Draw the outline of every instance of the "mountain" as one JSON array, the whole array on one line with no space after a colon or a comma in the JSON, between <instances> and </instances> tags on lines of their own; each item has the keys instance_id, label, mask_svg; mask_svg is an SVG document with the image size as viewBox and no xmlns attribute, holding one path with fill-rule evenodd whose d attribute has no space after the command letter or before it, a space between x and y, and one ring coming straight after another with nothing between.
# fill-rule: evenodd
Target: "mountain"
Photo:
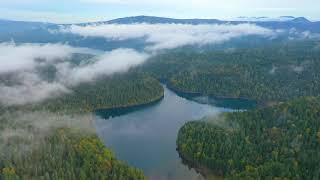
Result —
<instances>
[{"instance_id":1,"label":"mountain","mask_svg":"<svg viewBox=\"0 0 320 180\"><path fill-rule=\"evenodd\" d=\"M0 33L14 33L28 30L32 30L42 28L47 28L55 24L50 23L36 22L19 21L5 20L1 20L0 18Z\"/></svg>"},{"instance_id":2,"label":"mountain","mask_svg":"<svg viewBox=\"0 0 320 180\"><path fill-rule=\"evenodd\" d=\"M173 24L191 24L195 25L204 24L232 24L251 23L256 24L263 27L275 29L287 29L295 28L296 30L303 31L317 32L320 33L320 22L314 22L310 21L304 17L282 16L278 18L257 17L253 18L240 17L235 20L229 20L207 19L179 19L169 18L150 16L134 16L130 17L120 18L108 21L104 21L93 23L87 23L81 25L100 24L136 24L140 23L155 24L160 24L164 23Z\"/></svg>"},{"instance_id":3,"label":"mountain","mask_svg":"<svg viewBox=\"0 0 320 180\"><path fill-rule=\"evenodd\" d=\"M255 22L260 21L258 22L265 21L273 21L277 22L286 21L291 21L295 19L297 19L293 16L281 16L277 18L261 17L250 17L242 16L237 18L233 21L244 21Z\"/></svg>"},{"instance_id":4,"label":"mountain","mask_svg":"<svg viewBox=\"0 0 320 180\"><path fill-rule=\"evenodd\" d=\"M128 17L115 19L110 21L98 22L98 23L119 24L126 24L143 23L156 24L167 23L188 24L210 24L231 23L236 23L251 22L255 23L264 22L275 22L292 23L290 22L299 23L313 23L304 17L282 16L278 18L258 17L239 17L234 20L229 20L207 19L179 19L169 18L150 16L134 16L132 17Z\"/></svg>"},{"instance_id":5,"label":"mountain","mask_svg":"<svg viewBox=\"0 0 320 180\"><path fill-rule=\"evenodd\" d=\"M184 24L212 24L221 23L221 21L216 19L179 19L169 18L150 16L136 16L132 17L128 17L111 20L106 22L106 23L115 24L113 23L120 24L126 24L141 23L158 24L165 23Z\"/></svg>"},{"instance_id":6,"label":"mountain","mask_svg":"<svg viewBox=\"0 0 320 180\"><path fill-rule=\"evenodd\" d=\"M304 17L300 17L292 19L292 22L299 23L310 23L310 21Z\"/></svg>"},{"instance_id":7,"label":"mountain","mask_svg":"<svg viewBox=\"0 0 320 180\"><path fill-rule=\"evenodd\" d=\"M154 24L161 24L165 23L170 24L191 24L195 25L204 24L230 24L253 23L259 25L263 27L275 29L289 29L294 28L301 31L320 32L320 22L314 22L310 21L304 17L282 16L278 18L258 17L239 17L234 20L203 19L180 19L170 18L151 16L133 16L131 17L127 17L115 19L108 21L102 21L91 23L81 23L76 25L81 25L106 24L137 24L141 23ZM39 29L56 28L58 24L48 23L34 22L16 21L4 20L0 20L0 33L12 33L25 31L30 30Z\"/></svg>"},{"instance_id":8,"label":"mountain","mask_svg":"<svg viewBox=\"0 0 320 180\"><path fill-rule=\"evenodd\" d=\"M107 39L99 37L88 37L84 38L77 34L65 33L51 33L54 32L58 32L61 26L67 27L72 24L59 24L36 22L13 21L7 20L0 20L0 42L7 42L12 40L18 43L67 43L74 46L89 47L94 49L107 50L111 50L117 48L117 47L130 48L141 50L145 47L147 43L143 38L137 39L129 39L120 41L112 39ZM126 17L112 20L89 23L75 24L80 26L106 24L137 24L141 23L156 24L161 24L165 23L170 24L190 24L194 25L205 24L238 24L247 23L256 24L262 27L273 29L280 29L290 33L292 29L299 35L302 33L308 34L315 33L320 33L320 22L313 22L303 17L282 16L278 19L274 19L265 17L261 17L251 18L241 17L235 20L202 19L179 19L150 16L134 16L132 17ZM237 46L241 47L245 45L252 44L255 46L257 42L269 42L270 39L253 37L244 39L238 39L239 43ZM287 38L292 36L287 33L277 39L273 39L272 41L289 39ZM233 41L228 43L228 47L234 47L236 43Z\"/></svg>"}]
</instances>

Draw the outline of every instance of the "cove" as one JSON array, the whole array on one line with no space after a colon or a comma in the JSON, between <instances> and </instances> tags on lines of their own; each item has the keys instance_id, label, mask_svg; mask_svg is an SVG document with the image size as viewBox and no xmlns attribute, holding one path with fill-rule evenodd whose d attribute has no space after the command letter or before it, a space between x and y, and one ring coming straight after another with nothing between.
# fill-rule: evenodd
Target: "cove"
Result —
<instances>
[{"instance_id":1,"label":"cove","mask_svg":"<svg viewBox=\"0 0 320 180\"><path fill-rule=\"evenodd\" d=\"M187 122L193 120L202 118L206 116L214 116L222 112L229 112L234 110L230 108L217 107L211 104L200 103L190 99L179 96L174 92L170 90L164 85L164 98L158 102L140 107L116 109L112 110L100 110L96 112L95 125L99 136L109 148L113 149L118 159L128 163L130 165L143 170L146 176L153 180L174 180L178 179L189 180L197 179L201 176L193 170L184 165L176 149L176 140L179 129Z\"/></svg>"}]
</instances>

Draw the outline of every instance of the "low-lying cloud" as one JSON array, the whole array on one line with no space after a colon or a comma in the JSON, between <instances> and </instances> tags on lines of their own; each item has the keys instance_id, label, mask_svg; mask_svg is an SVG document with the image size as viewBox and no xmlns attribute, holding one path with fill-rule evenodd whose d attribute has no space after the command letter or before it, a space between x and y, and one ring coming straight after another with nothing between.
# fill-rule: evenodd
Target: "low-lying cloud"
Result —
<instances>
[{"instance_id":1,"label":"low-lying cloud","mask_svg":"<svg viewBox=\"0 0 320 180\"><path fill-rule=\"evenodd\" d=\"M39 102L49 98L55 98L63 94L72 92L71 88L81 83L94 81L101 76L114 74L120 72L125 72L131 68L143 62L148 58L148 54L140 53L131 49L117 49L109 52L105 52L99 55L96 55L91 59L79 64L74 64L72 57L73 53L88 53L89 51L83 48L75 48L68 45L58 44L26 44L18 45L14 43L2 43L0 46L0 97L0 105L21 105L31 103ZM47 69L53 69L53 73Z\"/></svg>"},{"instance_id":2,"label":"low-lying cloud","mask_svg":"<svg viewBox=\"0 0 320 180\"><path fill-rule=\"evenodd\" d=\"M49 63L55 60L69 57L75 52L80 52L80 49L73 48L69 46L60 44L47 44L43 45L35 44L31 44L17 45L13 42L9 43L0 43L0 55L1 53L0 60L1 65L0 68L0 73L12 72L15 71L32 69L39 64L36 61L36 59L42 59Z\"/></svg>"},{"instance_id":3,"label":"low-lying cloud","mask_svg":"<svg viewBox=\"0 0 320 180\"><path fill-rule=\"evenodd\" d=\"M140 53L134 50L130 49L117 49L110 52L105 53L97 58L97 60L92 63L81 65L75 68L68 62L62 63L57 66L59 70L58 77L63 84L70 84L75 85L84 82L89 82L94 80L100 76L105 75L109 75L120 72L121 73L128 71L132 67L136 66L144 62L148 57L148 55L144 53Z\"/></svg>"},{"instance_id":4,"label":"low-lying cloud","mask_svg":"<svg viewBox=\"0 0 320 180\"><path fill-rule=\"evenodd\" d=\"M236 25L228 24L201 25L181 24L141 24L102 24L82 26L76 25L61 27L60 32L76 34L85 37L101 37L113 40L122 40L142 38L146 38L146 42L152 44L145 49L153 51L156 50L176 48L187 45L205 45L209 44L222 43L235 38L246 36L254 35L272 38L276 36L278 32L277 30L273 30L258 26L254 24L240 24Z\"/></svg>"},{"instance_id":5,"label":"low-lying cloud","mask_svg":"<svg viewBox=\"0 0 320 180\"><path fill-rule=\"evenodd\" d=\"M293 28L292 27L289 31L289 39L293 40L300 39L312 39L319 40L320 38L320 34L318 33L313 33L309 31L298 31L297 29Z\"/></svg>"},{"instance_id":6,"label":"low-lying cloud","mask_svg":"<svg viewBox=\"0 0 320 180\"><path fill-rule=\"evenodd\" d=\"M16 156L20 155L24 156L25 154L45 145L46 137L50 137L57 129L64 128L72 128L72 130L77 130L77 132L81 132L81 135L90 135L95 133L95 130L92 124L91 125L93 116L90 114L57 114L44 111L30 112L18 111L13 112L6 112L0 115L0 121L2 122L2 126L0 128L0 160L7 159L12 155Z\"/></svg>"}]
</instances>

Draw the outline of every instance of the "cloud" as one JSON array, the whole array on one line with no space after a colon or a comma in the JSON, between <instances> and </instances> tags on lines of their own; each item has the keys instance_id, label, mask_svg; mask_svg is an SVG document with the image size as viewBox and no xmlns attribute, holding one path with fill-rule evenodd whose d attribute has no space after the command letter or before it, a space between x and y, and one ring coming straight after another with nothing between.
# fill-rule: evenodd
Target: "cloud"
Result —
<instances>
[{"instance_id":1,"label":"cloud","mask_svg":"<svg viewBox=\"0 0 320 180\"><path fill-rule=\"evenodd\" d=\"M49 97L54 98L66 93L70 93L70 91L65 85L58 82L47 82L41 79L36 73L28 72L25 72L17 74L19 84L15 85L6 85L0 84L0 103L8 105L20 105L35 102L39 102Z\"/></svg>"},{"instance_id":2,"label":"cloud","mask_svg":"<svg viewBox=\"0 0 320 180\"><path fill-rule=\"evenodd\" d=\"M290 40L303 39L310 39L319 40L320 38L320 34L318 33L313 33L309 31L299 31L295 28L291 28L288 33L289 33L289 38Z\"/></svg>"},{"instance_id":3,"label":"cloud","mask_svg":"<svg viewBox=\"0 0 320 180\"><path fill-rule=\"evenodd\" d=\"M1 53L0 60L1 65L0 68L0 73L12 72L15 71L32 69L37 65L36 58L40 59L44 59L48 63L53 61L57 59L68 58L75 52L80 52L80 49L73 48L69 46L60 44L47 44L43 45L33 44L16 45L15 43L0 43L0 55Z\"/></svg>"},{"instance_id":4,"label":"cloud","mask_svg":"<svg viewBox=\"0 0 320 180\"><path fill-rule=\"evenodd\" d=\"M63 94L72 93L72 87L76 86L81 83L91 82L102 76L106 76L116 73L122 73L137 65L144 62L148 58L147 54L137 52L131 49L118 49L108 52L104 52L99 55L95 55L95 57L79 64L73 62L72 54L77 53L90 53L94 51L83 48L75 48L67 45L57 44L27 44L17 45L14 43L2 43L0 46L0 52L3 56L0 56L0 104L5 105L20 105L39 102L49 98L55 98Z\"/></svg>"},{"instance_id":5,"label":"cloud","mask_svg":"<svg viewBox=\"0 0 320 180\"><path fill-rule=\"evenodd\" d=\"M40 148L45 144L46 138L52 135L57 129L62 128L72 128L72 130L79 130L76 132L81 132L81 135L88 135L95 134L95 130L92 124L92 120L93 116L90 114L57 114L44 111L30 112L17 111L13 112L6 112L0 115L0 121L3 122L0 128L0 149L2 150L0 154L0 159L3 160L3 158L7 159L11 155L25 155L35 149Z\"/></svg>"},{"instance_id":6,"label":"cloud","mask_svg":"<svg viewBox=\"0 0 320 180\"><path fill-rule=\"evenodd\" d=\"M73 68L71 64L67 62L68 63L59 64L58 68L59 70L58 76L61 82L64 82L64 84L71 84L75 85L84 82L88 82L92 81L101 76L105 75L109 75L120 72L121 73L128 71L132 67L136 66L144 62L148 57L148 55L144 53L140 53L134 50L130 49L117 49L110 52L107 52L100 56L99 56L97 60L92 63L87 64Z\"/></svg>"},{"instance_id":7,"label":"cloud","mask_svg":"<svg viewBox=\"0 0 320 180\"><path fill-rule=\"evenodd\" d=\"M61 28L59 32L77 34L86 37L102 37L114 40L121 40L141 38L146 38L146 42L152 44L145 49L153 51L156 50L176 48L187 45L202 45L220 43L239 37L254 35L268 37L273 37L277 35L277 31L265 28L252 24L243 24L233 25L229 24L215 25L199 25L177 24L132 24L128 25L120 24L106 24L102 25L93 25L83 26L73 25Z\"/></svg>"}]
</instances>

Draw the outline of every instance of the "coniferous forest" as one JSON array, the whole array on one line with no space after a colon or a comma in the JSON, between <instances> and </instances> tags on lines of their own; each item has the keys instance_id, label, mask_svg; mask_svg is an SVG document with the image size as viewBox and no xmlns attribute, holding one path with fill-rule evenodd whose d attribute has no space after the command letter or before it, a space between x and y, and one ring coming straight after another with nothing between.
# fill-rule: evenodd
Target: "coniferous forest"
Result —
<instances>
[{"instance_id":1,"label":"coniferous forest","mask_svg":"<svg viewBox=\"0 0 320 180\"><path fill-rule=\"evenodd\" d=\"M1 179L13 180L24 179L42 179L46 180L53 179L79 179L83 180L90 179L130 179L135 180L146 179L142 171L131 167L122 162L118 161L112 151L106 148L97 137L93 133L92 135L70 129L61 128L56 130L36 144L32 142L32 146L39 146L37 147L27 147L35 149L24 149L24 153L21 148L24 148L20 142L15 142L26 140L24 139L10 139L11 142L7 142L5 150L11 153L5 157L3 153L9 153L3 151L0 157ZM10 145L14 143L19 144L19 146Z\"/></svg>"},{"instance_id":2,"label":"coniferous forest","mask_svg":"<svg viewBox=\"0 0 320 180\"><path fill-rule=\"evenodd\" d=\"M276 43L255 48L231 49L216 51L209 50L205 51L189 50L173 50L169 53L165 53L155 57L145 64L145 69L158 78L167 81L172 88L179 92L196 93L217 97L244 98L256 100L262 102L284 101L304 96L318 96L320 91L319 76L320 54L320 50L316 41L291 41L293 42Z\"/></svg>"},{"instance_id":3,"label":"coniferous forest","mask_svg":"<svg viewBox=\"0 0 320 180\"><path fill-rule=\"evenodd\" d=\"M95 132L91 113L99 109L124 107L150 103L159 99L163 96L163 89L159 82L153 78L145 75L133 73L125 75L120 74L105 78L90 84L82 84L74 88L74 93L65 95L60 98L50 99L40 103L20 106L1 107L0 110L0 136L0 146L1 150L0 155L0 179L10 180L17 179L80 179L84 180L89 179L126 179L130 180L139 179L146 179L142 171L129 166L125 163L118 160L112 151L105 146L97 136Z\"/></svg>"},{"instance_id":4,"label":"coniferous forest","mask_svg":"<svg viewBox=\"0 0 320 180\"><path fill-rule=\"evenodd\" d=\"M118 6L125 6L124 11L129 14L129 7L141 7L150 10L155 6L173 6L166 1L159 3L134 2L96 1L83 0L73 7L68 7L73 1L51 6L55 1L29 1L24 4L8 1L0 4L4 12L0 13L0 180L172 180L217 179L238 180L315 180L320 179L320 23L301 17L283 16L277 20L264 17L238 17L242 20L194 19L178 19L144 16L122 18L106 21L90 22L97 19L96 12L112 12ZM50 15L65 20L74 18L72 9L79 9L80 15L93 18L88 23L48 23ZM18 14L14 19L34 11L32 20L41 15L42 22L3 20L3 15ZM187 1L181 7L184 12L188 4L197 5ZM258 7L256 9L272 10L276 8ZM110 17L122 15L119 11ZM196 12L198 6L190 8ZM86 2L86 8L79 6ZM85 12L88 7L91 13ZM60 14L68 10L67 14Z\"/></svg>"},{"instance_id":5,"label":"coniferous forest","mask_svg":"<svg viewBox=\"0 0 320 180\"><path fill-rule=\"evenodd\" d=\"M2 148L1 159L1 178L6 179L129 179L145 179L142 171L135 169L117 160L113 153L100 142L93 130L82 130L83 126L77 127L85 121L86 127L93 127L91 118L79 121L75 121L77 125L68 127L65 123L56 123L56 119L78 118L77 113L90 113L96 110L131 106L149 103L163 98L163 89L159 81L167 83L170 88L178 92L197 93L217 97L245 98L256 100L263 103L265 107L242 112L226 113L214 118L209 118L188 123L182 127L178 135L177 144L180 155L190 166L200 169L207 169L205 175L209 172L229 179L253 179L270 178L293 179L319 179L318 161L320 157L319 152L319 114L320 110L319 99L313 96L319 96L318 75L320 49L313 48L317 43L313 41L299 41L296 42L276 44L253 49L247 49L199 52L195 51L186 52L181 49L173 50L153 57L145 64L125 74L116 74L110 77L105 77L89 83L83 83L73 88L73 93L50 99L42 102L19 106L1 107ZM43 129L35 124L43 122L36 119L27 121L22 124L17 121L10 121L10 119L19 119L24 114L29 115L40 111L42 116L52 116L52 112L64 117L53 117L53 123ZM49 131L39 140L36 134ZM278 105L269 107L268 101Z\"/></svg>"},{"instance_id":6,"label":"coniferous forest","mask_svg":"<svg viewBox=\"0 0 320 180\"><path fill-rule=\"evenodd\" d=\"M183 126L178 135L177 144L179 153L187 162L196 167L203 167L208 168L210 173L230 179L320 179L319 163L320 153L320 123L319 119L320 105L319 98L311 97L306 97L285 103L276 106L242 112L236 112L223 114L218 117L205 119L188 123Z\"/></svg>"}]
</instances>

